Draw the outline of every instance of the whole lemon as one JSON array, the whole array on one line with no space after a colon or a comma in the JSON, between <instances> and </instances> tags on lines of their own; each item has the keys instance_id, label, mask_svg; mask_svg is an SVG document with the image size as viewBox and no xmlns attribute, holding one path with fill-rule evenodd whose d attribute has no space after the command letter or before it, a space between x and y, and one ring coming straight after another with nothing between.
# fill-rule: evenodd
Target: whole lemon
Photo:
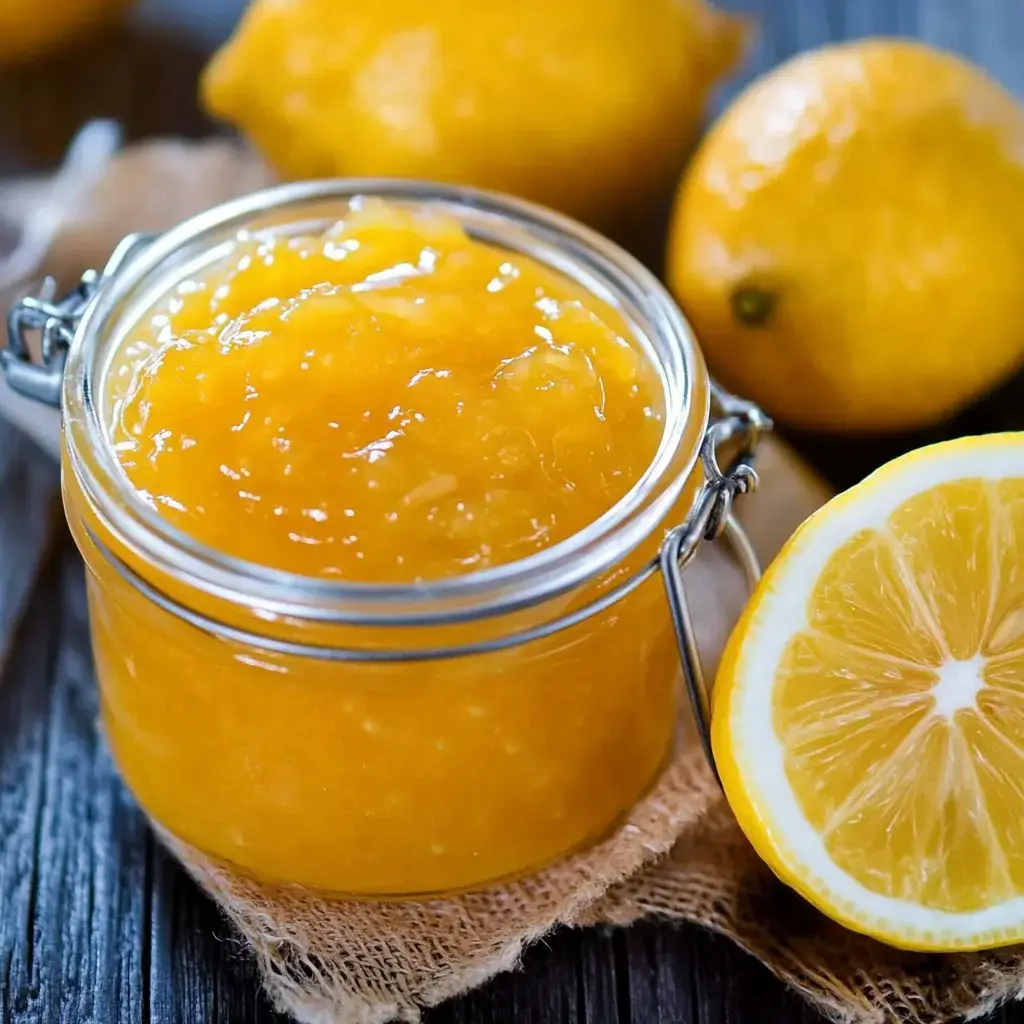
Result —
<instances>
[{"instance_id":1,"label":"whole lemon","mask_svg":"<svg viewBox=\"0 0 1024 1024\"><path fill-rule=\"evenodd\" d=\"M826 430L874 431L919 427L939 420L982 393L1020 365L1024 353L1024 112L1016 100L974 65L915 42L877 39L824 48L798 57L751 85L722 116L697 152L678 193L668 253L668 275L714 371L727 383L793 425Z\"/></svg>"},{"instance_id":2,"label":"whole lemon","mask_svg":"<svg viewBox=\"0 0 1024 1024\"><path fill-rule=\"evenodd\" d=\"M701 0L521 0L488 3L477 0L401 0L355 4L329 0L253 0L232 40L215 56L204 75L201 92L209 111L239 126L284 177L401 176L469 184L518 194L599 223L642 201L653 189L670 190L697 128L709 88L738 59L746 24L712 9Z\"/></svg>"},{"instance_id":3,"label":"whole lemon","mask_svg":"<svg viewBox=\"0 0 1024 1024\"><path fill-rule=\"evenodd\" d=\"M38 7L23 0L0 0L0 62L20 61L35 57L59 46L104 20L129 4L131 0L53 0Z\"/></svg>"}]
</instances>

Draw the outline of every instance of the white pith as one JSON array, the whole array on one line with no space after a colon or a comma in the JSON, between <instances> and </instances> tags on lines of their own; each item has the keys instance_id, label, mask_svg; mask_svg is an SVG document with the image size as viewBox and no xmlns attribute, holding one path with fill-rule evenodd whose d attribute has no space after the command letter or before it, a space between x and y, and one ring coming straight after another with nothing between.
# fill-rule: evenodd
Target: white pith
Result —
<instances>
[{"instance_id":1,"label":"white pith","mask_svg":"<svg viewBox=\"0 0 1024 1024\"><path fill-rule=\"evenodd\" d=\"M808 892L822 895L848 921L871 931L925 946L940 945L949 937L975 945L994 944L1024 933L1024 896L980 910L959 913L937 910L873 892L837 866L827 852L821 837L805 818L785 774L782 746L772 727L774 676L791 636L807 626L806 605L818 577L833 552L857 532L866 528L884 529L891 513L910 498L939 484L967 478L995 480L1024 477L1024 436L1018 435L931 448L887 468L812 519L772 575L769 590L761 594L736 664L729 719L732 753L752 806L758 811L765 834L782 861ZM959 707L973 707L981 682L981 657L964 661L950 661L939 670L939 681L932 691L935 714L952 716Z\"/></svg>"},{"instance_id":2,"label":"white pith","mask_svg":"<svg viewBox=\"0 0 1024 1024\"><path fill-rule=\"evenodd\" d=\"M934 702L933 713L951 720L959 709L976 708L976 699L978 692L984 684L982 672L986 660L981 655L967 660L951 660L937 670L939 679L930 692Z\"/></svg>"}]
</instances>

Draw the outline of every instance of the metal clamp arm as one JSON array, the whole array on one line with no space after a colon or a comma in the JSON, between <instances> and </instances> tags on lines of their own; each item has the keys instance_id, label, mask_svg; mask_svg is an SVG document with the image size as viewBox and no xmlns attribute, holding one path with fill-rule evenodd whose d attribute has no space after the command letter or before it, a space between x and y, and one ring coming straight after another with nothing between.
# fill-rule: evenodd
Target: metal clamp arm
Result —
<instances>
[{"instance_id":1,"label":"metal clamp arm","mask_svg":"<svg viewBox=\"0 0 1024 1024\"><path fill-rule=\"evenodd\" d=\"M8 347L0 351L0 367L13 391L56 408L60 406L64 365L77 325L102 282L152 241L152 236L135 234L127 237L116 247L102 272L87 270L74 290L59 300L52 300L56 282L47 277L39 296L24 297L12 307L7 319ZM34 362L27 338L29 332L40 332L40 362Z\"/></svg>"},{"instance_id":2,"label":"metal clamp arm","mask_svg":"<svg viewBox=\"0 0 1024 1024\"><path fill-rule=\"evenodd\" d=\"M723 538L743 570L751 591L759 581L761 572L756 553L742 528L731 512L735 496L753 491L758 486L753 457L760 437L772 427L770 419L757 407L713 385L712 397L714 420L706 433L701 452L705 483L687 520L669 533L661 548L659 559L677 639L684 679L704 751L710 766L717 776L711 744L710 691L704 675L696 636L685 591L683 573L703 541ZM718 456L720 446L732 440L740 441L738 453L724 471L720 466Z\"/></svg>"}]
</instances>

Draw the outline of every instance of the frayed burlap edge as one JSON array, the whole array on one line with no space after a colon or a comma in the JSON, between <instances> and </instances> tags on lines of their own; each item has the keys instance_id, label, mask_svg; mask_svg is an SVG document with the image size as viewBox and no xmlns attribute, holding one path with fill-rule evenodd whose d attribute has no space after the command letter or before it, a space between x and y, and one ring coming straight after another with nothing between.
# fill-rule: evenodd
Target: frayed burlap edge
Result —
<instances>
[{"instance_id":1,"label":"frayed burlap edge","mask_svg":"<svg viewBox=\"0 0 1024 1024\"><path fill-rule=\"evenodd\" d=\"M948 956L913 954L895 950L843 929L816 912L772 875L746 842L695 744L688 743L624 824L607 840L528 879L449 899L417 903L387 903L324 900L297 889L265 887L227 871L165 835L164 840L200 886L212 895L256 956L265 988L276 1008L307 1024L383 1024L390 1021L417 1021L421 1010L467 991L516 966L525 947L560 925L625 925L644 917L696 923L724 935L752 954L826 1016L840 1024L937 1024L981 1017L1005 1001L1024 998L1024 952L1018 948Z\"/></svg>"},{"instance_id":2,"label":"frayed burlap edge","mask_svg":"<svg viewBox=\"0 0 1024 1024\"><path fill-rule=\"evenodd\" d=\"M687 743L688 752L677 755L648 796L633 809L625 823L608 839L529 878L443 900L412 902L339 901L320 898L298 889L265 886L230 872L165 835L164 839L198 884L212 895L255 954L267 992L276 1007L306 1024L381 1024L391 1020L415 1021L420 1011L478 985L516 964L525 946L560 925L578 923L610 889L666 854L679 834L694 827L718 791L695 745Z\"/></svg>"},{"instance_id":3,"label":"frayed burlap edge","mask_svg":"<svg viewBox=\"0 0 1024 1024\"><path fill-rule=\"evenodd\" d=\"M1024 950L1017 948L956 955L915 954L896 950L851 932L824 917L774 877L745 840L721 794L713 794L699 823L684 829L669 855L632 877L614 885L579 922L624 925L646 916L700 924L738 943L829 1018L842 1024L937 1024L980 1017L1007 1001L1024 998Z\"/></svg>"}]
</instances>

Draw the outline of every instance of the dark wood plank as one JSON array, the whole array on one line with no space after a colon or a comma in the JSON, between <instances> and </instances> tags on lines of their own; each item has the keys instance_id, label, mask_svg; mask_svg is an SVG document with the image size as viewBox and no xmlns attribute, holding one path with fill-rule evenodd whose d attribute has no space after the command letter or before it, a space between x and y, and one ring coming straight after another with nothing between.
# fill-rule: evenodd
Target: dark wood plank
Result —
<instances>
[{"instance_id":1,"label":"dark wood plank","mask_svg":"<svg viewBox=\"0 0 1024 1024\"><path fill-rule=\"evenodd\" d=\"M0 778L3 782L0 872L8 881L0 885L0 960L8 964L5 996L12 1013L5 1019L38 1021L137 1020L144 1016L145 996L141 967L145 954L146 850L148 839L110 763L100 753L95 723L97 708L88 651L83 590L67 579L77 568L75 559L66 558L51 565L35 593L32 610L0 687Z\"/></svg>"},{"instance_id":2,"label":"dark wood plank","mask_svg":"<svg viewBox=\"0 0 1024 1024\"><path fill-rule=\"evenodd\" d=\"M288 1020L275 1014L261 990L254 961L214 904L199 892L173 860L154 843L150 961L150 1024L174 1024L197 1021L213 1024L268 1024Z\"/></svg>"},{"instance_id":3,"label":"dark wood plank","mask_svg":"<svg viewBox=\"0 0 1024 1024\"><path fill-rule=\"evenodd\" d=\"M261 995L255 968L215 906L199 894L175 863L156 845L138 808L120 783L97 730L97 696L91 668L82 566L66 536L37 590L0 687L0 951L0 1021L136 1022L221 1021L269 1022L277 1019Z\"/></svg>"},{"instance_id":4,"label":"dark wood plank","mask_svg":"<svg viewBox=\"0 0 1024 1024\"><path fill-rule=\"evenodd\" d=\"M37 855L45 796L44 757L49 731L49 695L45 687L21 686L20 679L46 680L57 631L56 625L46 613L48 601L57 595L52 573L45 587L41 587L19 644L0 683L0 875L0 1020L27 1019L37 986L35 909L38 893ZM38 953L44 960L50 955L45 948Z\"/></svg>"},{"instance_id":5,"label":"dark wood plank","mask_svg":"<svg viewBox=\"0 0 1024 1024\"><path fill-rule=\"evenodd\" d=\"M0 417L0 665L11 634L21 617L41 559L49 544L59 517L57 467L42 455L32 442Z\"/></svg>"},{"instance_id":6,"label":"dark wood plank","mask_svg":"<svg viewBox=\"0 0 1024 1024\"><path fill-rule=\"evenodd\" d=\"M544 1024L551 1022L582 1024L597 1021L607 1024L625 1024L630 1018L622 1015L617 980L625 978L626 973L616 962L617 939L610 933L594 930L585 932L566 929L546 938L527 951L520 969L497 978L487 985L463 998L441 1006L425 1015L426 1024Z\"/></svg>"},{"instance_id":7,"label":"dark wood plank","mask_svg":"<svg viewBox=\"0 0 1024 1024\"><path fill-rule=\"evenodd\" d=\"M49 711L43 692L5 687L0 676L0 1020L13 1019L14 1014L27 1011L46 956L37 956L35 926L42 882L37 853L44 835L47 771L42 753L49 745ZM0 420L0 664L6 663L10 673L45 679L56 644L56 621L46 615L46 606L38 602L26 638L16 660L6 662L11 637L22 616L53 530L56 514L57 468L42 458L31 442ZM50 597L56 598L51 574Z\"/></svg>"},{"instance_id":8,"label":"dark wood plank","mask_svg":"<svg viewBox=\"0 0 1024 1024\"><path fill-rule=\"evenodd\" d=\"M822 1018L810 1009L805 1002L779 984L761 964L726 940L696 928L672 930L664 926L644 924L630 938L630 942L645 942L649 964L657 982L651 1002L634 1015L633 1021L668 1021L677 1019L695 1024L743 1024L760 1019L787 1024L820 1024ZM680 993L691 1001L690 1017L676 1018L664 1010Z\"/></svg>"}]
</instances>

